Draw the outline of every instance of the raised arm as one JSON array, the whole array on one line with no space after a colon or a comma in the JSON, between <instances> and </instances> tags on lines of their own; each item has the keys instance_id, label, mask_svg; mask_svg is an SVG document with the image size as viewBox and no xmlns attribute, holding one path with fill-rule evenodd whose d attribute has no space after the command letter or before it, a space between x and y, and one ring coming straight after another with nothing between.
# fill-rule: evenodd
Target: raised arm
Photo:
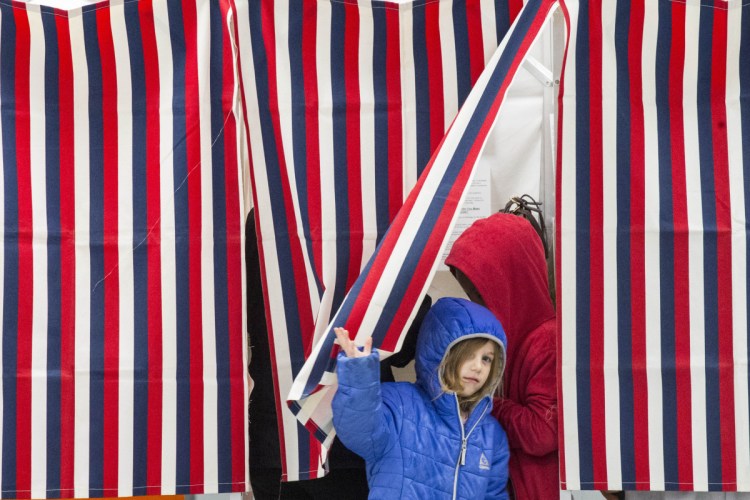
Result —
<instances>
[{"instance_id":1,"label":"raised arm","mask_svg":"<svg viewBox=\"0 0 750 500\"><path fill-rule=\"evenodd\" d=\"M334 427L343 444L348 448L361 456L367 461L377 460L391 446L398 434L398 430L391 405L383 405L379 375L379 354L371 351L372 339L368 338L361 352L350 339L347 331L336 327L337 340L342 349L337 362L338 388L332 402Z\"/></svg>"}]
</instances>

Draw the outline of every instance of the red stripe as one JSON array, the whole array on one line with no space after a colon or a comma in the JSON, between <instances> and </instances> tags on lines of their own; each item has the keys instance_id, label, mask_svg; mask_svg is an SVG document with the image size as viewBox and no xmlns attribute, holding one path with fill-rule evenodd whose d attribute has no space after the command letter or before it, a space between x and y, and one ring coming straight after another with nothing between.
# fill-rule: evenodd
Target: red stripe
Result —
<instances>
[{"instance_id":1,"label":"red stripe","mask_svg":"<svg viewBox=\"0 0 750 500\"><path fill-rule=\"evenodd\" d=\"M149 232L147 237L148 285L149 294L148 309L148 371L149 375L147 415L147 495L158 495L161 491L162 429L163 349L161 258L161 205L160 112L160 88L159 63L154 25L152 0L143 0L138 4L144 55L144 76L146 88L146 121L147 135L146 139L147 175L147 225Z\"/></svg>"},{"instance_id":2,"label":"red stripe","mask_svg":"<svg viewBox=\"0 0 750 500\"><path fill-rule=\"evenodd\" d=\"M33 284L33 260L32 237L33 232L30 159L30 102L29 89L30 31L26 8L21 5L15 5L14 14L16 29L16 82L16 107L16 147L18 202L18 303L17 361L16 412L16 490L15 495L19 498L30 498L31 453L31 387Z\"/></svg>"},{"instance_id":3,"label":"red stripe","mask_svg":"<svg viewBox=\"0 0 750 500\"><path fill-rule=\"evenodd\" d=\"M201 157L200 110L197 33L195 4L188 2L183 4L183 22L186 48L185 61L185 107L186 129L188 207L189 231L189 260L190 348L190 424L191 428L190 449L190 469L191 493L201 493L204 479L203 460L204 443L203 402L202 289L201 279L202 271L201 251L202 231Z\"/></svg>"},{"instance_id":4,"label":"red stripe","mask_svg":"<svg viewBox=\"0 0 750 500\"><path fill-rule=\"evenodd\" d=\"M386 85L388 104L388 185L389 207L389 221L393 220L404 200L403 181L402 130L403 126L401 113L402 105L401 82L400 38L399 13L398 7L385 6L386 28Z\"/></svg>"},{"instance_id":5,"label":"red stripe","mask_svg":"<svg viewBox=\"0 0 750 500\"><path fill-rule=\"evenodd\" d=\"M440 41L439 10L440 2L430 2L425 5L425 29L429 85L430 134L430 149L433 153L437 148L445 133L445 123L444 110L445 102L443 84L442 51Z\"/></svg>"},{"instance_id":6,"label":"red stripe","mask_svg":"<svg viewBox=\"0 0 750 500\"><path fill-rule=\"evenodd\" d=\"M685 5L680 3L672 3L672 33L670 63L670 92L669 97L672 174L672 185L674 240L675 365L676 369L676 397L679 404L686 411L677 411L678 476L681 490L693 490L692 432L691 393L690 352L689 247L685 159L683 100L683 82L685 47Z\"/></svg>"},{"instance_id":7,"label":"red stripe","mask_svg":"<svg viewBox=\"0 0 750 500\"><path fill-rule=\"evenodd\" d=\"M302 46L305 53L302 58L302 64L305 99L305 141L307 165L307 192L309 225L312 242L314 268L317 276L323 276L322 263L322 214L320 166L319 129L318 118L319 104L316 57L315 50L317 43L317 2L303 2L301 6L303 11L302 36Z\"/></svg>"},{"instance_id":8,"label":"red stripe","mask_svg":"<svg viewBox=\"0 0 750 500\"><path fill-rule=\"evenodd\" d=\"M603 99L602 78L602 22L601 3L592 1L589 5L589 79L590 111L589 115L590 131L590 156L590 203L589 220L590 282L589 286L590 300L589 326L590 330L590 379L592 460L594 484L607 484L605 395L604 378L604 326L603 315L604 303L603 222L603 146L602 103Z\"/></svg>"},{"instance_id":9,"label":"red stripe","mask_svg":"<svg viewBox=\"0 0 750 500\"><path fill-rule=\"evenodd\" d=\"M75 401L75 232L75 201L74 106L73 73L68 18L59 14L55 19L58 34L59 80L60 180L60 211L61 249L60 263L61 281L60 299L61 315L60 363L61 368L60 387L61 394L60 429L60 491L56 492L62 497L74 496Z\"/></svg>"},{"instance_id":10,"label":"red stripe","mask_svg":"<svg viewBox=\"0 0 750 500\"><path fill-rule=\"evenodd\" d=\"M734 384L733 328L732 309L732 225L728 151L726 103L727 11L723 9L714 9L713 39L712 43L711 108L713 131L713 153L717 227L717 250L718 306L720 409L722 463L721 467L723 488L728 491L735 490L737 477L736 464Z\"/></svg>"},{"instance_id":11,"label":"red stripe","mask_svg":"<svg viewBox=\"0 0 750 500\"><path fill-rule=\"evenodd\" d=\"M508 0L508 5L509 19L511 23L513 23L522 9L524 4L523 0Z\"/></svg>"},{"instance_id":12,"label":"red stripe","mask_svg":"<svg viewBox=\"0 0 750 500\"><path fill-rule=\"evenodd\" d=\"M345 19L344 72L346 99L346 131L348 196L349 218L349 264L346 287L348 291L359 275L362 263L363 245L362 183L361 178L361 158L360 131L361 101L359 87L359 62L358 53L360 44L359 37L359 7L355 4L345 6ZM310 342L310 350L312 349L312 342ZM307 356L311 351L306 351Z\"/></svg>"},{"instance_id":13,"label":"red stripe","mask_svg":"<svg viewBox=\"0 0 750 500\"><path fill-rule=\"evenodd\" d=\"M104 331L103 420L104 424L103 441L104 454L103 475L103 487L105 492L118 492L118 458L119 378L119 268L118 243L119 239L118 220L118 146L117 91L116 68L109 9L100 9L96 11L97 29L101 59L103 126L103 176L104 274Z\"/></svg>"},{"instance_id":14,"label":"red stripe","mask_svg":"<svg viewBox=\"0 0 750 500\"><path fill-rule=\"evenodd\" d=\"M629 34L629 49L628 53L629 65L631 116L631 225L630 252L631 277L632 359L634 400L638 402L640 409L634 413L634 447L637 490L650 490L648 412L648 392L646 372L645 301L644 210L644 192L645 159L642 78L642 42L644 15L644 6L636 1L631 8L631 18Z\"/></svg>"},{"instance_id":15,"label":"red stripe","mask_svg":"<svg viewBox=\"0 0 750 500\"><path fill-rule=\"evenodd\" d=\"M470 72L472 85L476 82L485 66L485 60L489 58L491 54L484 54L484 50L482 24L482 16L487 14L482 11L480 0L466 1L466 13L468 33L468 39L470 59Z\"/></svg>"},{"instance_id":16,"label":"red stripe","mask_svg":"<svg viewBox=\"0 0 750 500\"><path fill-rule=\"evenodd\" d=\"M563 375L562 371L563 359L562 355L563 337L562 324L564 297L561 292L562 288L561 269L561 253L562 243L560 223L555 225L555 280L557 343L557 373L558 429L558 458L561 489L568 489L566 469L564 402L562 387ZM565 111L563 98L565 94L565 75L570 37L570 15L566 5L564 1L560 5L563 16L565 20L566 36L558 97L557 131L558 141L556 152L556 160L555 211L558 222L568 215L562 212L562 181L564 177L563 166L563 149L564 135L563 118Z\"/></svg>"},{"instance_id":17,"label":"red stripe","mask_svg":"<svg viewBox=\"0 0 750 500\"><path fill-rule=\"evenodd\" d=\"M232 476L232 491L240 492L245 490L246 447L245 428L245 388L246 371L243 354L244 350L242 330L243 304L242 298L243 288L242 243L241 239L244 217L241 211L240 201L239 168L241 168L237 155L237 132L234 105L234 60L231 47L232 41L227 29L223 29L223 86L223 103L224 115L228 117L223 134L225 164L225 204L227 268L227 297L230 368L230 387L231 397L230 406L232 446L231 450ZM222 2L221 9L224 18L229 8L226 2ZM222 166L214 165L215 169Z\"/></svg>"}]
</instances>

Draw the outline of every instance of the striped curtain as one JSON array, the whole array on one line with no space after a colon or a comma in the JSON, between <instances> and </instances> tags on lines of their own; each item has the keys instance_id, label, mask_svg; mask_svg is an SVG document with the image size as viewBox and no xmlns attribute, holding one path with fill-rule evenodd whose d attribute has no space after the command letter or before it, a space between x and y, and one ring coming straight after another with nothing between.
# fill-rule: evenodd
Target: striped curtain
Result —
<instances>
[{"instance_id":1,"label":"striped curtain","mask_svg":"<svg viewBox=\"0 0 750 500\"><path fill-rule=\"evenodd\" d=\"M242 130L230 5L225 0L114 0L68 11L0 0L0 196L2 235L0 242L0 322L2 326L0 398L0 484L3 498L88 497L243 491L247 489L246 378L242 243L245 208L240 163Z\"/></svg>"},{"instance_id":2,"label":"striped curtain","mask_svg":"<svg viewBox=\"0 0 750 500\"><path fill-rule=\"evenodd\" d=\"M733 490L750 491L750 424L748 388L748 268L750 204L750 4L740 0L630 1L564 0L570 30L560 103L558 181L558 252L561 406L561 479L567 489Z\"/></svg>"},{"instance_id":3,"label":"striped curtain","mask_svg":"<svg viewBox=\"0 0 750 500\"><path fill-rule=\"evenodd\" d=\"M250 1L247 27L239 23L244 88L248 109L253 185L272 359L274 363L284 481L322 476L325 445L333 438L329 403L334 387L331 321L346 325L361 337L373 334L376 345L385 352L394 352L427 287L479 153L510 81L531 41L522 34L538 32L553 2L534 0L502 57L495 56L492 72L479 76L522 6L521 1L469 0L419 1L403 3L364 0L291 2L283 0ZM463 118L454 118L477 81L482 83ZM444 136L454 119L452 134Z\"/></svg>"}]
</instances>

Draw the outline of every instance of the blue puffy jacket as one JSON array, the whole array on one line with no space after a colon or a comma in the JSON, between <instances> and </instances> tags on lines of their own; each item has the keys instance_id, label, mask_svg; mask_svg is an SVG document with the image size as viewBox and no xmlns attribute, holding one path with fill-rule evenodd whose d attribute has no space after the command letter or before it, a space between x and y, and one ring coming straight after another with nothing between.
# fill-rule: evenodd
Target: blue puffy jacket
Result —
<instances>
[{"instance_id":1,"label":"blue puffy jacket","mask_svg":"<svg viewBox=\"0 0 750 500\"><path fill-rule=\"evenodd\" d=\"M339 356L337 369L339 386L332 403L335 429L343 443L366 460L370 499L507 499L506 486L508 470L509 449L505 432L491 414L492 400L488 393L474 408L466 422L462 423L456 394L441 391L438 371L443 358L450 347L461 340L472 337L486 337L497 342L505 349L505 334L498 320L486 308L462 299L446 298L438 300L425 317L420 330L416 354L417 384L402 382L381 384L379 380L379 356L376 351L368 357L348 358L343 353Z\"/></svg>"}]
</instances>

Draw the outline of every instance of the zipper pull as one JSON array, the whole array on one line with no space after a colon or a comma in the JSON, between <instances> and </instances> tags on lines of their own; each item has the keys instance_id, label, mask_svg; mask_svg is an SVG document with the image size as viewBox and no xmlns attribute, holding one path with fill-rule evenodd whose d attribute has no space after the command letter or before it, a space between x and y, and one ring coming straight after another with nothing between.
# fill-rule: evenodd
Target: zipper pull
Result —
<instances>
[{"instance_id":1,"label":"zipper pull","mask_svg":"<svg viewBox=\"0 0 750 500\"><path fill-rule=\"evenodd\" d=\"M466 451L467 447L465 438L462 442L461 459L460 463L462 466L465 465Z\"/></svg>"}]
</instances>

